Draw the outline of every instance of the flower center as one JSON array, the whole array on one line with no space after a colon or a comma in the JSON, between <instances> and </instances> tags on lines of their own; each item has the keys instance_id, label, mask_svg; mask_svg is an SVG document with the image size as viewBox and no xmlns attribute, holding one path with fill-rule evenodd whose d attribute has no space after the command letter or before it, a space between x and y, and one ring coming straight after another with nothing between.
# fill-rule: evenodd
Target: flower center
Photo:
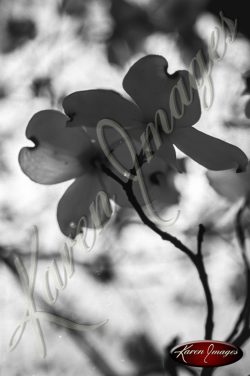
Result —
<instances>
[{"instance_id":1,"label":"flower center","mask_svg":"<svg viewBox=\"0 0 250 376\"><path fill-rule=\"evenodd\" d=\"M78 158L79 161L83 167L85 171L89 173L94 172L101 169L100 168L100 167L102 163L105 163L105 160L103 155L100 150L98 150L93 146L94 147L87 151L89 152L84 151Z\"/></svg>"}]
</instances>

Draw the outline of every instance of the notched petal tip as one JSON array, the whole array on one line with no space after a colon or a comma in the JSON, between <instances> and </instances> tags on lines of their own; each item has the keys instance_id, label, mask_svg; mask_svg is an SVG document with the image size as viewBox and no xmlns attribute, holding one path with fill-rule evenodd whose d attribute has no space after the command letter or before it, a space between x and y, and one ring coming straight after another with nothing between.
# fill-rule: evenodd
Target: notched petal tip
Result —
<instances>
[{"instance_id":1,"label":"notched petal tip","mask_svg":"<svg viewBox=\"0 0 250 376\"><path fill-rule=\"evenodd\" d=\"M239 165L236 170L236 172L237 174L246 172L249 161L246 156L246 163L245 161L244 165Z\"/></svg>"},{"instance_id":2,"label":"notched petal tip","mask_svg":"<svg viewBox=\"0 0 250 376\"><path fill-rule=\"evenodd\" d=\"M237 161L236 172L237 174L241 173L246 172L247 169L249 164L249 160L247 156L241 149L236 147L238 149L238 153L239 157Z\"/></svg>"},{"instance_id":3,"label":"notched petal tip","mask_svg":"<svg viewBox=\"0 0 250 376\"><path fill-rule=\"evenodd\" d=\"M74 113L68 113L66 114L67 118L66 123L66 127L71 127L75 126L74 122L76 114Z\"/></svg>"},{"instance_id":4,"label":"notched petal tip","mask_svg":"<svg viewBox=\"0 0 250 376\"><path fill-rule=\"evenodd\" d=\"M25 157L24 158L26 151L26 149L28 149L27 147L23 147L19 152L18 157L18 162L20 167L22 171L26 174L25 169L24 159Z\"/></svg>"},{"instance_id":5,"label":"notched petal tip","mask_svg":"<svg viewBox=\"0 0 250 376\"><path fill-rule=\"evenodd\" d=\"M18 162L21 169L24 174L32 181L36 183L40 183L39 178L38 170L35 168L33 168L31 160L32 153L35 149L36 151L36 146L34 147L25 147L21 149L18 155Z\"/></svg>"},{"instance_id":6,"label":"notched petal tip","mask_svg":"<svg viewBox=\"0 0 250 376\"><path fill-rule=\"evenodd\" d=\"M144 119L148 122L154 121L156 112L160 109L164 110L166 114L175 120L175 128L192 126L199 120L201 113L199 94L193 76L186 70L179 70L171 74L168 71L168 63L164 56L156 55L148 55L137 61L128 71L123 80L123 89L127 92L144 114Z\"/></svg>"},{"instance_id":7,"label":"notched petal tip","mask_svg":"<svg viewBox=\"0 0 250 376\"><path fill-rule=\"evenodd\" d=\"M143 70L147 70L148 68L148 63L153 70L155 65L158 66L162 67L163 66L164 71L169 77L168 68L168 61L163 56L154 54L150 54L152 55L146 55L141 58L134 63L130 68L124 78L122 84L125 91L129 93L130 89L130 77L134 72L136 73L138 69L143 73Z\"/></svg>"},{"instance_id":8,"label":"notched petal tip","mask_svg":"<svg viewBox=\"0 0 250 376\"><path fill-rule=\"evenodd\" d=\"M26 130L26 137L31 140L35 140L34 142L43 137L48 132L49 128L60 125L62 128L65 124L67 119L65 115L61 112L57 110L49 109L45 110L43 110L38 112L33 115L28 123Z\"/></svg>"},{"instance_id":9,"label":"notched petal tip","mask_svg":"<svg viewBox=\"0 0 250 376\"><path fill-rule=\"evenodd\" d=\"M39 146L39 142L37 138L34 136L30 136L29 139L31 141L34 143L34 147L38 147Z\"/></svg>"},{"instance_id":10,"label":"notched petal tip","mask_svg":"<svg viewBox=\"0 0 250 376\"><path fill-rule=\"evenodd\" d=\"M72 93L64 98L63 103L64 112L68 116L67 127L80 127L85 126L91 128L95 128L99 120L106 119L112 119L126 128L129 126L133 127L142 121L142 114L136 105L131 101L125 98L117 92L112 90L99 89L80 91Z\"/></svg>"}]
</instances>

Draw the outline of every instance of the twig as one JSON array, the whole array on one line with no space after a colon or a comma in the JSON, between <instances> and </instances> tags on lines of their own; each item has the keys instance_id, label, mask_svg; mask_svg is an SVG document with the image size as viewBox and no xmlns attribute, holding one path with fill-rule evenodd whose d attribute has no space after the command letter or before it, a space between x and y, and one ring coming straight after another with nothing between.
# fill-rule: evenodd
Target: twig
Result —
<instances>
[{"instance_id":1,"label":"twig","mask_svg":"<svg viewBox=\"0 0 250 376\"><path fill-rule=\"evenodd\" d=\"M242 217L246 208L246 203L244 203L237 213L235 224L237 238L240 246L242 259L244 264L246 279L246 287L245 302L240 312L232 331L229 335L226 340L228 342L232 341L235 345L239 346L243 344L250 336L249 319L250 321L250 267L247 256L246 241L244 227L242 224ZM241 325L242 327L241 331L238 335Z\"/></svg>"},{"instance_id":2,"label":"twig","mask_svg":"<svg viewBox=\"0 0 250 376\"><path fill-rule=\"evenodd\" d=\"M199 230L197 238L197 253L200 254L202 253L202 245L204 238L205 233L206 231L205 227L201 224L199 226Z\"/></svg>"},{"instance_id":3,"label":"twig","mask_svg":"<svg viewBox=\"0 0 250 376\"><path fill-rule=\"evenodd\" d=\"M159 229L145 214L143 210L137 200L133 192L132 185L132 180L128 180L128 182L125 182L121 179L107 167L104 165L102 165L102 168L105 173L121 185L125 192L129 200L144 224L146 224L149 228L160 236L163 240L171 242L174 246L183 252L194 262L195 260L195 256L191 250L183 244L180 240L166 232Z\"/></svg>"},{"instance_id":4,"label":"twig","mask_svg":"<svg viewBox=\"0 0 250 376\"><path fill-rule=\"evenodd\" d=\"M102 375L107 376L119 376L119 374L113 369L111 367L100 353L95 347L91 345L91 344L83 333L63 327L62 330L66 331L75 343L84 353L92 362ZM21 253L15 250L12 250L11 254L6 252L0 253L2 259L5 264L9 269L15 278L18 282L18 286L21 286L17 270L14 261L14 257L21 254ZM47 312L57 316L63 319L71 321L71 317L70 317L65 313L63 313L55 308L55 306L48 306L40 294L36 293L37 299L47 307ZM151 375L152 373L156 373L162 376L162 366L152 366L152 368L140 371L135 373L134 376ZM192 376L197 376L196 370L188 369L188 373ZM24 257L28 257L28 253L26 253ZM180 367L177 363L175 367ZM4 248L0 247L3 252ZM177 376L177 373L172 374Z\"/></svg>"},{"instance_id":5,"label":"twig","mask_svg":"<svg viewBox=\"0 0 250 376\"><path fill-rule=\"evenodd\" d=\"M197 238L197 246L196 267L200 277L206 298L207 304L207 317L205 327L205 339L207 340L212 338L212 336L214 325L213 319L214 311L214 306L211 291L209 285L208 278L205 267L203 259L202 250L202 245L205 233L205 228L204 226L200 224L199 226L199 230Z\"/></svg>"},{"instance_id":6,"label":"twig","mask_svg":"<svg viewBox=\"0 0 250 376\"><path fill-rule=\"evenodd\" d=\"M186 367L186 366L179 363L172 359L170 355L170 351L177 345L180 339L178 336L175 336L165 348L164 368L166 372L165 375L172 376L178 376L178 369L182 370L183 369L192 376L197 376L197 371L192 368Z\"/></svg>"},{"instance_id":7,"label":"twig","mask_svg":"<svg viewBox=\"0 0 250 376\"><path fill-rule=\"evenodd\" d=\"M205 227L201 224L199 228L198 239L198 251L196 255L185 245L178 239L167 232L162 230L158 228L156 224L149 219L145 214L138 201L133 191L133 182L131 179L125 182L106 166L102 164L102 168L104 172L118 183L119 183L125 192L130 202L134 208L144 224L161 237L164 241L168 241L185 254L186 254L193 264L198 272L199 276L205 295L207 307L207 317L205 327L205 339L209 339L212 338L213 328L213 314L214 308L212 296L209 285L208 281L208 277L205 268L203 260L202 252L202 243L205 231Z\"/></svg>"}]
</instances>

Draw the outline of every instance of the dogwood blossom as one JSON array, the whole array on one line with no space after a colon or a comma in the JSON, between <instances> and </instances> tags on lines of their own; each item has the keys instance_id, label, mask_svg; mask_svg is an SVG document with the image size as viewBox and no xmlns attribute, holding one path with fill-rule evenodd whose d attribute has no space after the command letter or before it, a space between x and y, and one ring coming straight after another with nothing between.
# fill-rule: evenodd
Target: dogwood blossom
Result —
<instances>
[{"instance_id":1,"label":"dogwood blossom","mask_svg":"<svg viewBox=\"0 0 250 376\"><path fill-rule=\"evenodd\" d=\"M133 134L134 138L139 131L143 132L148 124L153 124L159 129L156 116L159 110L165 115L168 123L164 129L160 129L162 140L161 146L157 152L157 156L162 158L170 165L176 165L176 153L173 144L184 153L206 168L213 170L223 170L230 169L235 167L239 172L245 170L248 160L246 155L237 147L202 132L192 127L199 120L201 113L199 94L192 77L186 70L178 71L171 75L167 72L168 64L164 57L156 55L148 55L139 60L130 68L123 81L123 87L133 100L126 99L117 93L107 90L81 91L73 93L66 97L63 103L65 112L70 118L68 125L72 127L80 127L85 126L92 130L91 136L96 138L96 124L101 119L112 119L128 130L134 130ZM185 97L182 103L181 93Z\"/></svg>"},{"instance_id":2,"label":"dogwood blossom","mask_svg":"<svg viewBox=\"0 0 250 376\"><path fill-rule=\"evenodd\" d=\"M19 162L24 173L37 183L46 184L54 184L69 180L75 179L61 199L58 205L57 215L59 226L65 235L75 236L78 223L84 217L84 225L91 228L103 226L111 216L112 211L108 199L113 199L120 205L129 206L128 200L120 185L104 173L103 165L112 169L112 165L99 144L96 131L98 123L104 119L111 119L121 126L133 140L137 151L141 149L137 145L141 135L148 125L155 126L162 140L153 158L145 163L141 168L150 202L159 201L172 205L178 203L178 194L172 181L172 174L165 170L171 166L177 167L176 155L174 145L203 166L213 170L224 170L236 167L238 171L244 170L247 164L247 157L239 148L203 133L192 127L199 119L201 112L198 91L188 71L179 71L172 75L167 72L167 62L162 56L150 55L141 59L133 65L125 77L123 83L124 88L134 101L125 98L115 91L109 90L90 90L73 93L65 98L63 105L66 115L58 111L48 110L37 112L29 122L26 133L27 138L34 142L35 146L22 148L19 155ZM111 149L128 171L133 167L127 153L122 151L124 147L118 134L112 130L107 135ZM134 191L138 201L141 205L145 204L142 199L139 185L135 179ZM101 209L93 206L100 199L103 204Z\"/></svg>"},{"instance_id":3,"label":"dogwood blossom","mask_svg":"<svg viewBox=\"0 0 250 376\"><path fill-rule=\"evenodd\" d=\"M26 132L27 138L33 141L35 146L22 148L19 155L19 162L22 169L33 181L42 184L57 184L68 180L75 179L66 191L58 204L57 215L59 226L64 234L72 237L76 236L77 225L82 217L86 218L85 224L88 228L101 227L109 220L110 215L108 208L98 207L98 220L93 217L93 206L91 211L91 207L96 200L99 193L106 193L110 199L114 199L121 205L127 207L131 206L124 192L117 183L102 171L101 164L109 165L98 143L92 141L81 128L73 128L65 127L68 119L62 112L52 110L45 110L35 114L29 122ZM172 205L178 203L178 194L172 182L172 175L166 175L166 166L156 158L153 162L144 166L142 170L151 201L159 200L167 205ZM143 205L138 184L135 183L134 190L139 202ZM128 158L124 155L124 164Z\"/></svg>"}]
</instances>

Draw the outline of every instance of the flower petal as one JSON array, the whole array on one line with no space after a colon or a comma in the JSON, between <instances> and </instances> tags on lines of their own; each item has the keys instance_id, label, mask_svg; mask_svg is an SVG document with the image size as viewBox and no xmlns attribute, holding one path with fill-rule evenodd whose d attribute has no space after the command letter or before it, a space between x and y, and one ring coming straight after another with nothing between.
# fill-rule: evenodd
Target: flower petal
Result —
<instances>
[{"instance_id":1,"label":"flower petal","mask_svg":"<svg viewBox=\"0 0 250 376\"><path fill-rule=\"evenodd\" d=\"M139 132L139 136L142 131L142 114L135 104L129 101L116 92L111 90L89 90L87 91L81 91L72 93L64 99L63 105L65 112L70 118L68 125L73 127L78 126L76 127L82 126L87 128L87 132L96 140L96 126L99 121L103 119L111 119L123 126L129 133L135 131Z\"/></svg>"},{"instance_id":2,"label":"flower petal","mask_svg":"<svg viewBox=\"0 0 250 376\"><path fill-rule=\"evenodd\" d=\"M174 175L173 171L168 170L164 162L160 159L156 157L153 157L150 162L144 164L141 169L143 181L143 186L145 187L148 197L150 204L159 204L163 207L177 204L179 199L179 194L176 189L173 181ZM131 207L131 204L128 199L126 194L119 184L115 182L111 179L106 180L107 191L112 192L112 197L115 196L115 202L122 207ZM133 183L133 191L140 205L145 206L146 204L143 195L141 186L138 180Z\"/></svg>"},{"instance_id":3,"label":"flower petal","mask_svg":"<svg viewBox=\"0 0 250 376\"><path fill-rule=\"evenodd\" d=\"M210 184L215 191L222 196L228 199L229 201L234 202L242 198L247 198L250 192L250 170L249 165L247 171L240 174L236 174L235 171L220 171L222 172L207 171L206 175Z\"/></svg>"},{"instance_id":4,"label":"flower petal","mask_svg":"<svg viewBox=\"0 0 250 376\"><path fill-rule=\"evenodd\" d=\"M148 55L136 62L130 69L124 79L123 86L126 91L141 109L145 117L145 121L148 122L154 121L156 111L160 109L165 110L169 118L173 116L174 112L173 104L170 101L171 94L175 98L176 96L176 104L179 109L184 101L182 101L177 91L172 89L178 84L184 87L185 96L190 99L190 104L184 107L184 112L180 119L174 119L174 126L181 127L190 126L194 124L199 120L201 113L199 97L194 81L187 70L178 71L171 75L167 73L168 63L164 57L156 55ZM194 88L191 90L190 82L191 80ZM189 97L189 92L193 95Z\"/></svg>"},{"instance_id":5,"label":"flower petal","mask_svg":"<svg viewBox=\"0 0 250 376\"><path fill-rule=\"evenodd\" d=\"M237 147L233 145L199 131L194 128L183 129L175 130L175 132L171 136L173 143L184 153L208 169L217 171L235 168L240 172L245 171L248 161L247 157L243 151Z\"/></svg>"},{"instance_id":6,"label":"flower petal","mask_svg":"<svg viewBox=\"0 0 250 376\"><path fill-rule=\"evenodd\" d=\"M113 171L115 173L121 178L126 181L128 180L130 174L130 170L132 170L135 166L135 161L141 150L141 144L133 140L134 142L131 140L128 145L127 143L123 142L118 145L112 152L110 155L113 159L114 157L115 165L110 163L110 167Z\"/></svg>"},{"instance_id":7,"label":"flower petal","mask_svg":"<svg viewBox=\"0 0 250 376\"><path fill-rule=\"evenodd\" d=\"M172 143L170 142L169 137L164 137L162 141L162 143L160 147L157 151L156 153L157 157L161 159L169 166L181 172L181 167L179 163L178 165L178 161L176 157L176 152Z\"/></svg>"},{"instance_id":8,"label":"flower petal","mask_svg":"<svg viewBox=\"0 0 250 376\"><path fill-rule=\"evenodd\" d=\"M97 174L91 174L89 173L75 180L73 184L68 188L59 202L57 210L57 217L60 229L67 236L75 237L77 234L77 228L81 218L85 217L86 222L85 224L87 228L97 228L101 227L109 220L109 216L105 215L105 211L100 206L100 200L97 199L97 195L100 194L104 195L104 191L102 183ZM93 209L95 206L97 202L97 208L98 218L93 215ZM107 204L106 209L108 210L109 206Z\"/></svg>"},{"instance_id":9,"label":"flower petal","mask_svg":"<svg viewBox=\"0 0 250 376\"><path fill-rule=\"evenodd\" d=\"M54 184L74 178L81 175L85 170L88 164L87 157L85 161L84 156L91 150L92 146L83 131L79 129L72 129L66 128L67 117L63 114L57 111L51 110L45 110L34 115L27 126L26 137L35 143L35 147L27 147L20 150L19 157L19 162L23 172L27 175L34 181L43 184Z\"/></svg>"}]
</instances>

